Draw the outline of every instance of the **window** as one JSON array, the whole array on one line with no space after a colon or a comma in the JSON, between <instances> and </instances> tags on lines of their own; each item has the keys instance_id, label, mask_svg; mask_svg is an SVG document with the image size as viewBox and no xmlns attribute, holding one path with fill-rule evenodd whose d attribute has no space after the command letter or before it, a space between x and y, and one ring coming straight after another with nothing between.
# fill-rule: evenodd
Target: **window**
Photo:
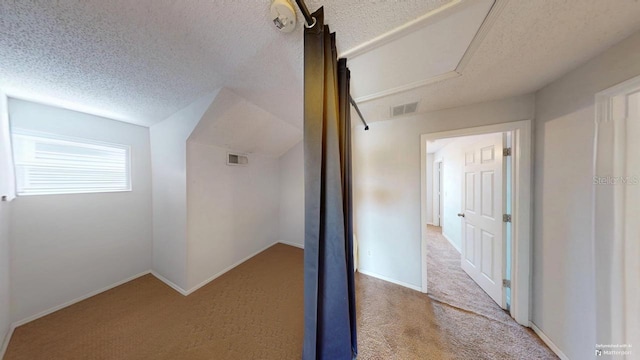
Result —
<instances>
[{"instance_id":1,"label":"window","mask_svg":"<svg viewBox=\"0 0 640 360\"><path fill-rule=\"evenodd\" d=\"M130 162L130 147L124 145L94 142L89 140L68 138L56 135L30 132L18 129L14 129L12 133L15 165L17 195L28 195L63 194L126 191L131 191Z\"/></svg>"}]
</instances>

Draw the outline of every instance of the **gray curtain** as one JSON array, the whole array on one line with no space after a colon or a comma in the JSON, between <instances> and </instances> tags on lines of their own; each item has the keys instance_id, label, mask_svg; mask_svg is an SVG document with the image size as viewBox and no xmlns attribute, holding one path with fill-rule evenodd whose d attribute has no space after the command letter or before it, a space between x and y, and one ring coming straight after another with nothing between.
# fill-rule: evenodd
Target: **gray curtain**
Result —
<instances>
[{"instance_id":1,"label":"gray curtain","mask_svg":"<svg viewBox=\"0 0 640 360\"><path fill-rule=\"evenodd\" d=\"M351 132L349 98L349 71L344 58L338 61L335 43L335 36L324 23L322 7L312 15L316 18L316 26L305 30L304 41L304 136L305 166L305 212L304 297L305 313L303 360L327 359L336 360L355 359L357 352L355 297L353 265L353 238L351 168Z\"/></svg>"}]
</instances>

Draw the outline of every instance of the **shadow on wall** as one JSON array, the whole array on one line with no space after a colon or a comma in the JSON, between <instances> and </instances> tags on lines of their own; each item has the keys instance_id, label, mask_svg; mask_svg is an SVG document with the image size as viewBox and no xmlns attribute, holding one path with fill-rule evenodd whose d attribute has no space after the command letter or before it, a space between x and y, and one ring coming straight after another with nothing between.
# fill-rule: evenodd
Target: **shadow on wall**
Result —
<instances>
[{"instance_id":1,"label":"shadow on wall","mask_svg":"<svg viewBox=\"0 0 640 360\"><path fill-rule=\"evenodd\" d=\"M592 221L593 204L592 200L595 117L595 94L614 85L640 74L640 33L636 33L537 92L536 99L534 190L533 277L532 321L570 358L592 358L596 340L596 292L593 274L595 267L607 258L598 256L594 252Z\"/></svg>"}]
</instances>

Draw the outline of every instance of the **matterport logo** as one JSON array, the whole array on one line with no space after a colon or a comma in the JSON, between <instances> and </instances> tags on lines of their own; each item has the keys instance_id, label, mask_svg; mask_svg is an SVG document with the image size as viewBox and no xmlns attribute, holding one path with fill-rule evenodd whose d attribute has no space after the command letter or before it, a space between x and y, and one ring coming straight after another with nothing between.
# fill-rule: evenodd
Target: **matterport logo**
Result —
<instances>
[{"instance_id":1,"label":"matterport logo","mask_svg":"<svg viewBox=\"0 0 640 360\"><path fill-rule=\"evenodd\" d=\"M593 184L596 185L636 185L640 184L640 177L638 176L597 176L597 175L593 177Z\"/></svg>"},{"instance_id":2,"label":"matterport logo","mask_svg":"<svg viewBox=\"0 0 640 360\"><path fill-rule=\"evenodd\" d=\"M596 344L595 356L628 356L632 355L632 344Z\"/></svg>"}]
</instances>

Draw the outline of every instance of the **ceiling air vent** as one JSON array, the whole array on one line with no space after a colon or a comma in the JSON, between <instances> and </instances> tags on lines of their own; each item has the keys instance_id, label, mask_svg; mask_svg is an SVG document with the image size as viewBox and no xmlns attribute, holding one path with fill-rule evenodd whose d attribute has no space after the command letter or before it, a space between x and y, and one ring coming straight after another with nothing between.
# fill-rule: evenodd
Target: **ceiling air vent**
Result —
<instances>
[{"instance_id":1,"label":"ceiling air vent","mask_svg":"<svg viewBox=\"0 0 640 360\"><path fill-rule=\"evenodd\" d=\"M396 117L408 114L415 113L417 110L418 102L412 102L414 103L410 103L392 107L391 110L391 117Z\"/></svg>"},{"instance_id":2,"label":"ceiling air vent","mask_svg":"<svg viewBox=\"0 0 640 360\"><path fill-rule=\"evenodd\" d=\"M227 153L227 165L236 166L247 166L248 164L248 156L242 154L232 153Z\"/></svg>"}]
</instances>

